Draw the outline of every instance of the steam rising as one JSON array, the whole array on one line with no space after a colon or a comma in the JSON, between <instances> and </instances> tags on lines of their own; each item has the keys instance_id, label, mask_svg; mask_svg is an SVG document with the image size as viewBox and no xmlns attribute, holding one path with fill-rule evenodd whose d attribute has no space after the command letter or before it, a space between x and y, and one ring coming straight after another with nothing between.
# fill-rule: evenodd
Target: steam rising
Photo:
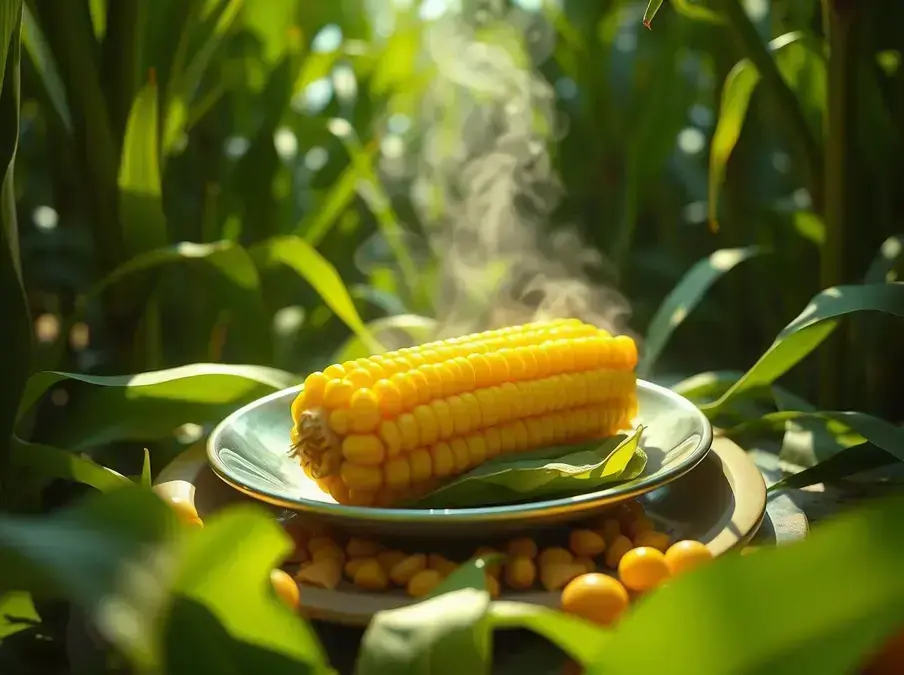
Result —
<instances>
[{"instance_id":1,"label":"steam rising","mask_svg":"<svg viewBox=\"0 0 904 675\"><path fill-rule=\"evenodd\" d=\"M470 17L449 13L429 26L424 44L432 69L431 82L414 125L422 134L420 151L413 158L412 199L440 266L436 307L443 337L540 319L576 317L612 331L624 332L630 306L619 293L599 281L606 273L606 263L595 250L583 244L576 231L559 229L550 237L547 226L562 195L562 186L553 169L548 144L553 138L556 123L553 88L534 68L552 53L555 31L538 15L514 10L505 15L493 1Z\"/></svg>"}]
</instances>

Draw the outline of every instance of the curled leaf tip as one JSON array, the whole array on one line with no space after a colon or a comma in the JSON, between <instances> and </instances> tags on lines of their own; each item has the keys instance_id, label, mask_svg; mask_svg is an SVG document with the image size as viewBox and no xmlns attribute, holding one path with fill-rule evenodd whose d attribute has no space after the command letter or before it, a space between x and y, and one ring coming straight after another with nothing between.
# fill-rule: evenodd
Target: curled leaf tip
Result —
<instances>
[{"instance_id":1,"label":"curled leaf tip","mask_svg":"<svg viewBox=\"0 0 904 675\"><path fill-rule=\"evenodd\" d=\"M647 19L644 19L643 22L644 27L648 29L648 30L652 30L651 21Z\"/></svg>"},{"instance_id":2,"label":"curled leaf tip","mask_svg":"<svg viewBox=\"0 0 904 675\"><path fill-rule=\"evenodd\" d=\"M665 0L649 0L648 4L643 16L643 24L647 29L652 30L651 24L654 17L662 5Z\"/></svg>"}]
</instances>

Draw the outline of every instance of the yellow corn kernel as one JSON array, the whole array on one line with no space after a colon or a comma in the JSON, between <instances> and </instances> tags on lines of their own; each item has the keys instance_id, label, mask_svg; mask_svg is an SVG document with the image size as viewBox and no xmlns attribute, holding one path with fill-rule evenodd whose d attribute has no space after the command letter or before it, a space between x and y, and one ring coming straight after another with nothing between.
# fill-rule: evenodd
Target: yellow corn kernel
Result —
<instances>
[{"instance_id":1,"label":"yellow corn kernel","mask_svg":"<svg viewBox=\"0 0 904 675\"><path fill-rule=\"evenodd\" d=\"M388 458L392 458L398 455L401 451L401 434L395 421L388 420L384 420L380 425L378 429L378 435L383 443Z\"/></svg>"},{"instance_id":2,"label":"yellow corn kernel","mask_svg":"<svg viewBox=\"0 0 904 675\"><path fill-rule=\"evenodd\" d=\"M326 558L309 564L299 570L295 577L300 583L319 587L330 590L334 590L339 584L341 580L343 566L336 558Z\"/></svg>"},{"instance_id":3,"label":"yellow corn kernel","mask_svg":"<svg viewBox=\"0 0 904 675\"><path fill-rule=\"evenodd\" d=\"M432 362L425 365L420 366L419 370L423 373L429 388L429 400L433 401L442 398L444 391L444 387L440 370L435 363Z\"/></svg>"},{"instance_id":4,"label":"yellow corn kernel","mask_svg":"<svg viewBox=\"0 0 904 675\"><path fill-rule=\"evenodd\" d=\"M382 464L386 455L383 444L377 436L372 434L354 434L345 437L342 446L342 452L343 456L347 461L368 466L374 466Z\"/></svg>"},{"instance_id":5,"label":"yellow corn kernel","mask_svg":"<svg viewBox=\"0 0 904 675\"><path fill-rule=\"evenodd\" d=\"M448 404L453 425L453 432L455 436L461 436L467 433L471 428L471 416L469 410L460 396L455 395L446 399Z\"/></svg>"},{"instance_id":6,"label":"yellow corn kernel","mask_svg":"<svg viewBox=\"0 0 904 675\"><path fill-rule=\"evenodd\" d=\"M470 435L465 440L468 449L469 463L470 466L478 466L486 460L487 455L485 439L479 435Z\"/></svg>"},{"instance_id":7,"label":"yellow corn kernel","mask_svg":"<svg viewBox=\"0 0 904 675\"><path fill-rule=\"evenodd\" d=\"M443 580L443 575L438 571L434 569L422 569L416 573L408 580L406 588L407 593L413 597L422 597L427 595L435 589Z\"/></svg>"},{"instance_id":8,"label":"yellow corn kernel","mask_svg":"<svg viewBox=\"0 0 904 675\"><path fill-rule=\"evenodd\" d=\"M393 417L402 411L402 396L397 386L389 379L382 379L374 384L373 391L377 399L381 414L386 417Z\"/></svg>"},{"instance_id":9,"label":"yellow corn kernel","mask_svg":"<svg viewBox=\"0 0 904 675\"><path fill-rule=\"evenodd\" d=\"M411 483L411 468L408 457L399 457L387 462L384 466L384 482L386 486L394 490L401 490L409 487Z\"/></svg>"},{"instance_id":10,"label":"yellow corn kernel","mask_svg":"<svg viewBox=\"0 0 904 675\"><path fill-rule=\"evenodd\" d=\"M354 392L354 387L347 380L330 380L325 386L323 396L323 406L329 409L334 409L344 406L349 403L351 397Z\"/></svg>"},{"instance_id":11,"label":"yellow corn kernel","mask_svg":"<svg viewBox=\"0 0 904 675\"><path fill-rule=\"evenodd\" d=\"M633 548L633 542L624 535L618 535L608 547L605 556L605 562L606 566L612 569L617 569L621 559L627 552Z\"/></svg>"},{"instance_id":12,"label":"yellow corn kernel","mask_svg":"<svg viewBox=\"0 0 904 675\"><path fill-rule=\"evenodd\" d=\"M634 547L650 547L665 553L671 544L671 537L667 534L652 530L648 530L638 534L632 541Z\"/></svg>"},{"instance_id":13,"label":"yellow corn kernel","mask_svg":"<svg viewBox=\"0 0 904 675\"><path fill-rule=\"evenodd\" d=\"M419 437L417 421L411 413L404 413L399 415L396 421L400 433L401 449L404 451L410 451L417 447L419 443Z\"/></svg>"},{"instance_id":14,"label":"yellow corn kernel","mask_svg":"<svg viewBox=\"0 0 904 675\"><path fill-rule=\"evenodd\" d=\"M378 397L371 389L363 388L356 391L350 398L349 405L352 431L356 433L367 433L376 429L381 420L381 414Z\"/></svg>"},{"instance_id":15,"label":"yellow corn kernel","mask_svg":"<svg viewBox=\"0 0 904 675\"><path fill-rule=\"evenodd\" d=\"M431 402L429 406L435 417L437 424L437 430L438 438L445 439L452 437L454 430L454 424L451 409L447 400L443 399L438 399Z\"/></svg>"},{"instance_id":16,"label":"yellow corn kernel","mask_svg":"<svg viewBox=\"0 0 904 675\"><path fill-rule=\"evenodd\" d=\"M433 471L434 477L441 478L448 476L454 472L455 468L455 459L454 454L449 444L444 442L436 445L432 451Z\"/></svg>"},{"instance_id":17,"label":"yellow corn kernel","mask_svg":"<svg viewBox=\"0 0 904 675\"><path fill-rule=\"evenodd\" d=\"M601 533L607 545L611 545L616 538L621 535L621 527L617 519L613 518L608 518L603 522Z\"/></svg>"},{"instance_id":18,"label":"yellow corn kernel","mask_svg":"<svg viewBox=\"0 0 904 675\"><path fill-rule=\"evenodd\" d=\"M351 430L351 414L349 410L345 408L339 408L331 412L329 416L329 426L332 431L338 435L343 436L348 434Z\"/></svg>"},{"instance_id":19,"label":"yellow corn kernel","mask_svg":"<svg viewBox=\"0 0 904 675\"><path fill-rule=\"evenodd\" d=\"M642 515L637 517L628 524L627 533L633 538L635 538L642 533L654 530L654 524L646 515Z\"/></svg>"},{"instance_id":20,"label":"yellow corn kernel","mask_svg":"<svg viewBox=\"0 0 904 675\"><path fill-rule=\"evenodd\" d=\"M548 591L560 590L572 580L580 575L585 573L585 569L583 565L573 562L567 563L557 563L541 566L540 575L541 584Z\"/></svg>"},{"instance_id":21,"label":"yellow corn kernel","mask_svg":"<svg viewBox=\"0 0 904 675\"><path fill-rule=\"evenodd\" d=\"M431 455L425 450L421 449L410 453L409 458L411 469L411 479L414 484L422 483L430 479L433 473L433 465Z\"/></svg>"},{"instance_id":22,"label":"yellow corn kernel","mask_svg":"<svg viewBox=\"0 0 904 675\"><path fill-rule=\"evenodd\" d=\"M377 542L372 540L356 537L351 537L348 542L345 549L347 554L350 558L362 558L375 556L381 549L381 545Z\"/></svg>"},{"instance_id":23,"label":"yellow corn kernel","mask_svg":"<svg viewBox=\"0 0 904 675\"><path fill-rule=\"evenodd\" d=\"M475 387L480 388L488 387L494 383L493 372L489 362L485 355L478 353L474 353L466 357L474 373L475 379Z\"/></svg>"},{"instance_id":24,"label":"yellow corn kernel","mask_svg":"<svg viewBox=\"0 0 904 675\"><path fill-rule=\"evenodd\" d=\"M376 558L380 564L388 574L395 565L403 560L407 557L404 552L397 550L386 550L377 553Z\"/></svg>"},{"instance_id":25,"label":"yellow corn kernel","mask_svg":"<svg viewBox=\"0 0 904 675\"><path fill-rule=\"evenodd\" d=\"M345 563L344 570L345 575L349 580L354 581L355 574L362 564L366 562L369 558L351 558Z\"/></svg>"},{"instance_id":26,"label":"yellow corn kernel","mask_svg":"<svg viewBox=\"0 0 904 675\"><path fill-rule=\"evenodd\" d=\"M491 459L499 455L502 447L501 442L501 438L499 430L495 428L488 428L484 434L484 439L486 446L486 455L487 459Z\"/></svg>"},{"instance_id":27,"label":"yellow corn kernel","mask_svg":"<svg viewBox=\"0 0 904 675\"><path fill-rule=\"evenodd\" d=\"M588 573L592 573L597 571L597 565L591 557L581 556L575 558L574 563L583 566L587 574Z\"/></svg>"},{"instance_id":28,"label":"yellow corn kernel","mask_svg":"<svg viewBox=\"0 0 904 675\"><path fill-rule=\"evenodd\" d=\"M527 556L520 555L510 558L505 566L505 581L508 586L517 590L525 590L530 588L534 584L537 574L537 569L533 560Z\"/></svg>"},{"instance_id":29,"label":"yellow corn kernel","mask_svg":"<svg viewBox=\"0 0 904 675\"><path fill-rule=\"evenodd\" d=\"M389 579L387 574L383 568L376 559L370 558L364 560L354 574L353 583L358 587L365 590L374 591L381 591L386 589L389 585Z\"/></svg>"},{"instance_id":30,"label":"yellow corn kernel","mask_svg":"<svg viewBox=\"0 0 904 675\"><path fill-rule=\"evenodd\" d=\"M571 531L569 538L569 548L577 557L593 557L599 555L605 550L606 546L604 538L598 533L588 529L576 529Z\"/></svg>"},{"instance_id":31,"label":"yellow corn kernel","mask_svg":"<svg viewBox=\"0 0 904 675\"><path fill-rule=\"evenodd\" d=\"M418 426L420 444L431 445L437 441L439 437L439 424L434 412L428 405L420 405L415 407L412 413Z\"/></svg>"},{"instance_id":32,"label":"yellow corn kernel","mask_svg":"<svg viewBox=\"0 0 904 675\"><path fill-rule=\"evenodd\" d=\"M543 550L539 555L537 560L541 568L554 564L567 564L573 562L573 555L567 549L559 547L551 547Z\"/></svg>"},{"instance_id":33,"label":"yellow corn kernel","mask_svg":"<svg viewBox=\"0 0 904 675\"><path fill-rule=\"evenodd\" d=\"M524 556L532 559L538 556L538 547L535 541L528 537L520 537L509 541L506 547L506 553L510 556Z\"/></svg>"},{"instance_id":34,"label":"yellow corn kernel","mask_svg":"<svg viewBox=\"0 0 904 675\"><path fill-rule=\"evenodd\" d=\"M378 490L383 484L383 473L381 467L377 466L368 466L344 462L341 468L341 476L342 480L351 490L374 491Z\"/></svg>"},{"instance_id":35,"label":"yellow corn kernel","mask_svg":"<svg viewBox=\"0 0 904 675\"><path fill-rule=\"evenodd\" d=\"M337 545L335 541L331 537L323 535L309 537L307 545L308 551L312 554L323 548L330 547L336 547Z\"/></svg>"},{"instance_id":36,"label":"yellow corn kernel","mask_svg":"<svg viewBox=\"0 0 904 675\"><path fill-rule=\"evenodd\" d=\"M345 553L336 545L334 544L330 546L321 548L314 552L311 557L312 561L317 562L326 559L332 559L337 561L341 569L345 562Z\"/></svg>"},{"instance_id":37,"label":"yellow corn kernel","mask_svg":"<svg viewBox=\"0 0 904 675\"><path fill-rule=\"evenodd\" d=\"M464 439L459 437L452 440L450 445L455 463L455 473L461 473L467 470L470 465L469 449Z\"/></svg>"},{"instance_id":38,"label":"yellow corn kernel","mask_svg":"<svg viewBox=\"0 0 904 675\"><path fill-rule=\"evenodd\" d=\"M407 375L416 393L416 401L422 403L431 401L431 386L429 380L422 370L418 368L409 372Z\"/></svg>"},{"instance_id":39,"label":"yellow corn kernel","mask_svg":"<svg viewBox=\"0 0 904 675\"><path fill-rule=\"evenodd\" d=\"M458 568L458 564L438 554L428 554L427 563L428 568L438 571L443 577L447 576L453 572Z\"/></svg>"},{"instance_id":40,"label":"yellow corn kernel","mask_svg":"<svg viewBox=\"0 0 904 675\"><path fill-rule=\"evenodd\" d=\"M419 402L419 394L417 388L407 372L402 372L394 374L389 381L394 384L400 394L401 406L404 411L410 409Z\"/></svg>"},{"instance_id":41,"label":"yellow corn kernel","mask_svg":"<svg viewBox=\"0 0 904 675\"><path fill-rule=\"evenodd\" d=\"M335 364L330 366L323 371L324 376L329 380L340 380L344 378L346 374L345 370L340 364Z\"/></svg>"},{"instance_id":42,"label":"yellow corn kernel","mask_svg":"<svg viewBox=\"0 0 904 675\"><path fill-rule=\"evenodd\" d=\"M390 578L395 585L405 586L414 575L426 568L426 556L423 554L416 554L407 556L393 566L389 574Z\"/></svg>"}]
</instances>

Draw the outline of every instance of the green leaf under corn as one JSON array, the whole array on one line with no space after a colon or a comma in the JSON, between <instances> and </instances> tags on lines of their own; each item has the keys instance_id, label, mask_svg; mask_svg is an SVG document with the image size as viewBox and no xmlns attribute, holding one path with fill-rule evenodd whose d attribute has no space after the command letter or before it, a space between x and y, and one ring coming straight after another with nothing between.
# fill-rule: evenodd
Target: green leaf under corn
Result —
<instances>
[{"instance_id":1,"label":"green leaf under corn","mask_svg":"<svg viewBox=\"0 0 904 675\"><path fill-rule=\"evenodd\" d=\"M646 464L646 455L638 446L643 427L638 427L630 436L618 435L601 442L539 450L538 454L499 457L487 462L418 500L413 504L413 508L447 508L503 504L585 492L618 482L633 479L642 474Z\"/></svg>"},{"instance_id":2,"label":"green leaf under corn","mask_svg":"<svg viewBox=\"0 0 904 675\"><path fill-rule=\"evenodd\" d=\"M740 263L760 253L758 246L745 248L723 249L716 251L696 264L671 291L657 310L649 325L644 343L643 355L638 368L638 376L647 377L651 371L673 332L704 297L709 288L723 275Z\"/></svg>"},{"instance_id":3,"label":"green leaf under corn","mask_svg":"<svg viewBox=\"0 0 904 675\"><path fill-rule=\"evenodd\" d=\"M825 290L815 296L804 311L781 331L771 346L745 374L717 400L700 406L708 416L715 415L734 398L745 392L770 385L819 346L835 328L842 317L854 313L876 311L904 317L904 283L891 283L856 286L840 286Z\"/></svg>"},{"instance_id":4,"label":"green leaf under corn","mask_svg":"<svg viewBox=\"0 0 904 675\"><path fill-rule=\"evenodd\" d=\"M643 24L646 28L651 29L651 23L654 17L661 7L664 1L665 0L650 0L643 16Z\"/></svg>"},{"instance_id":5,"label":"green leaf under corn","mask_svg":"<svg viewBox=\"0 0 904 675\"><path fill-rule=\"evenodd\" d=\"M821 525L803 542L762 550L748 556L725 556L703 568L676 579L649 595L619 622L606 646L592 663L584 663L588 675L635 675L639 673L668 673L672 675L798 675L802 673L841 675L857 672L866 654L880 646L904 622L904 576L900 572L900 556L904 546L904 499L897 497ZM656 636L655 649L651 648L652 635Z\"/></svg>"}]
</instances>

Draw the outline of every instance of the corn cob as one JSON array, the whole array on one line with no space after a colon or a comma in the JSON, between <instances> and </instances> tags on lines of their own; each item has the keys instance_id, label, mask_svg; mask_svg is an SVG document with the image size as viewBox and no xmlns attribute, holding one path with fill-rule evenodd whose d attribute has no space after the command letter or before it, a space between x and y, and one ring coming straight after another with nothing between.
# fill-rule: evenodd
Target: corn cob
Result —
<instances>
[{"instance_id":1,"label":"corn cob","mask_svg":"<svg viewBox=\"0 0 904 675\"><path fill-rule=\"evenodd\" d=\"M341 504L386 505L422 494L499 454L523 451L606 436L629 425L636 412L636 344L627 336L615 336L575 319L524 324L435 342L331 366L306 378L304 387L292 405L292 451L308 475Z\"/></svg>"}]
</instances>

